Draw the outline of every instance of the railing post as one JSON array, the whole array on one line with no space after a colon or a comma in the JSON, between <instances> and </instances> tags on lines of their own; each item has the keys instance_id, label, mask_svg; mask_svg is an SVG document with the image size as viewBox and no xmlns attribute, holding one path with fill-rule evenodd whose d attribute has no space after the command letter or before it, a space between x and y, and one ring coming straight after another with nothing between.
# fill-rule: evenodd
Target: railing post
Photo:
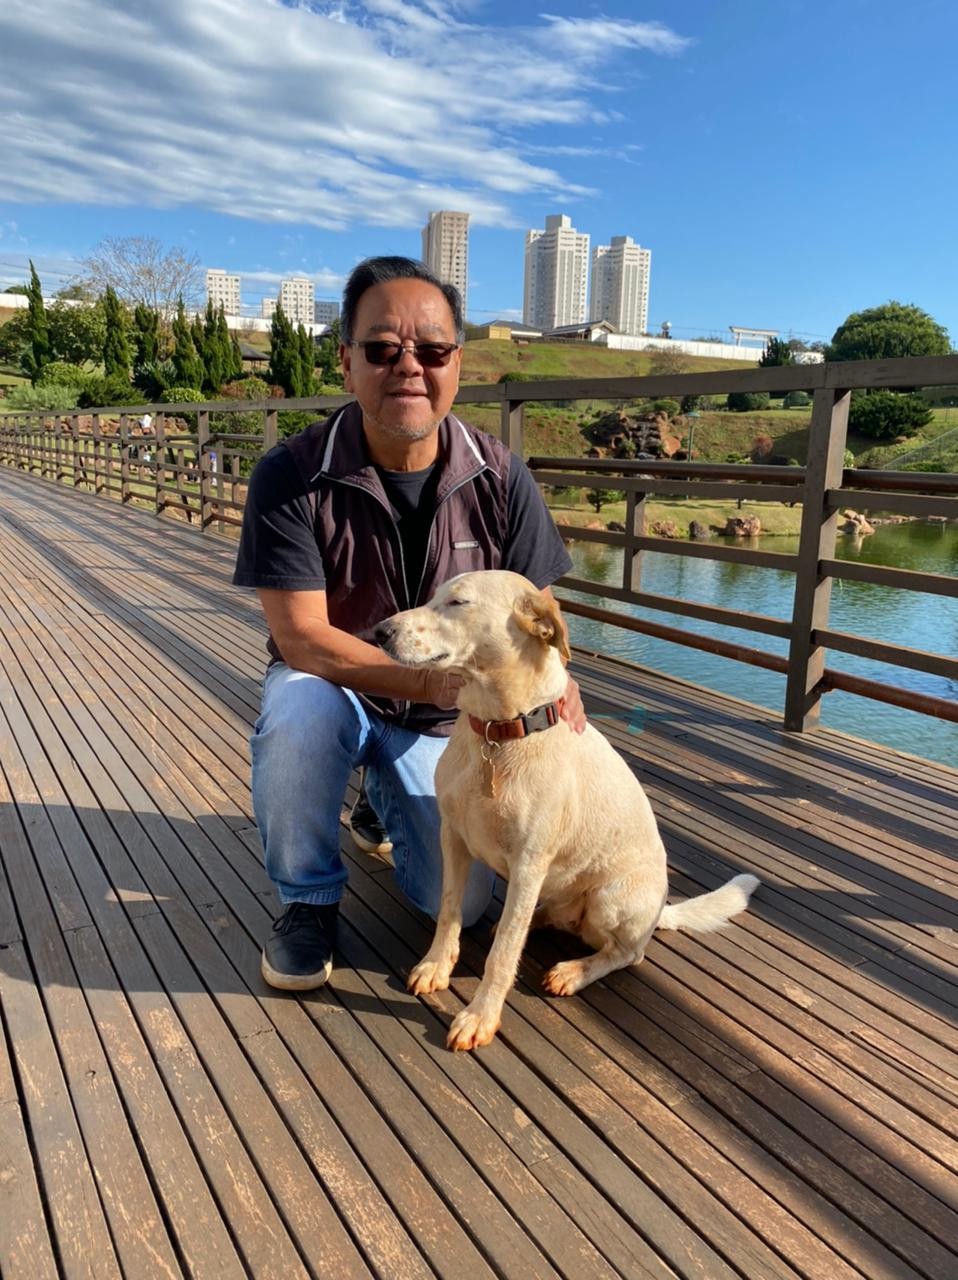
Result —
<instances>
[{"instance_id":1,"label":"railing post","mask_svg":"<svg viewBox=\"0 0 958 1280\"><path fill-rule=\"evenodd\" d=\"M155 441L154 498L154 506L156 514L162 514L166 504L166 498L161 488L166 484L166 466L165 415L157 412L154 423Z\"/></svg>"},{"instance_id":2,"label":"railing post","mask_svg":"<svg viewBox=\"0 0 958 1280\"><path fill-rule=\"evenodd\" d=\"M504 400L501 407L501 416L500 435L502 440L512 452L521 457L523 446L523 430L524 402L518 401Z\"/></svg>"},{"instance_id":3,"label":"railing post","mask_svg":"<svg viewBox=\"0 0 958 1280\"><path fill-rule=\"evenodd\" d=\"M263 453L266 453L276 445L278 440L278 413L275 408L265 409Z\"/></svg>"},{"instance_id":4,"label":"railing post","mask_svg":"<svg viewBox=\"0 0 958 1280\"><path fill-rule=\"evenodd\" d=\"M198 463L200 479L200 495L201 531L205 533L212 520L213 516L209 490L209 464L208 453L210 412L204 409L197 412L197 439Z\"/></svg>"},{"instance_id":5,"label":"railing post","mask_svg":"<svg viewBox=\"0 0 958 1280\"><path fill-rule=\"evenodd\" d=\"M129 416L125 413L121 413L118 426L121 446L120 453L120 498L122 504L127 504L131 497L130 477L129 440Z\"/></svg>"},{"instance_id":6,"label":"railing post","mask_svg":"<svg viewBox=\"0 0 958 1280\"><path fill-rule=\"evenodd\" d=\"M794 733L815 727L819 722L821 693L820 685L825 663L825 648L813 642L813 632L828 625L832 578L821 573L820 561L834 557L839 509L826 504L826 491L841 486L850 397L850 392L820 387L814 393L802 509L801 531L797 565L785 705L785 729Z\"/></svg>"},{"instance_id":7,"label":"railing post","mask_svg":"<svg viewBox=\"0 0 958 1280\"><path fill-rule=\"evenodd\" d=\"M640 591L641 582L642 551L635 544L635 539L645 534L646 505L646 494L630 490L626 492L625 539L622 586L625 590Z\"/></svg>"},{"instance_id":8,"label":"railing post","mask_svg":"<svg viewBox=\"0 0 958 1280\"><path fill-rule=\"evenodd\" d=\"M99 413L93 413L92 418L92 431L93 471L94 481L93 486L95 495L99 495L106 490L106 482L102 473L103 459L102 438Z\"/></svg>"}]
</instances>

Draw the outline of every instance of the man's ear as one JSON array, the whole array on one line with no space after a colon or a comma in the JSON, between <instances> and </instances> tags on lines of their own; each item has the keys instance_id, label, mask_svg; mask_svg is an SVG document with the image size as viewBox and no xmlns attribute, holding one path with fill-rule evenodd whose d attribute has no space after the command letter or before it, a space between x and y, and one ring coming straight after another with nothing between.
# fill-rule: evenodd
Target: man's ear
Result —
<instances>
[{"instance_id":1,"label":"man's ear","mask_svg":"<svg viewBox=\"0 0 958 1280\"><path fill-rule=\"evenodd\" d=\"M351 353L350 348L346 345L341 343L339 349L339 358L344 380L344 390L351 393L353 389L351 378Z\"/></svg>"},{"instance_id":2,"label":"man's ear","mask_svg":"<svg viewBox=\"0 0 958 1280\"><path fill-rule=\"evenodd\" d=\"M557 648L564 661L568 661L571 656L566 640L558 602L539 592L528 592L517 599L514 608L514 616L517 623L522 630Z\"/></svg>"}]
</instances>

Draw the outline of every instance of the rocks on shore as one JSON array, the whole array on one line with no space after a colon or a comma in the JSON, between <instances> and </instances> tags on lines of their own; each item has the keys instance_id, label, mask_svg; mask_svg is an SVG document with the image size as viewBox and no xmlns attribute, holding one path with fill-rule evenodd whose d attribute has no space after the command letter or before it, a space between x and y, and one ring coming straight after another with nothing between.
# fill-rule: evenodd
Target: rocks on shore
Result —
<instances>
[{"instance_id":1,"label":"rocks on shore","mask_svg":"<svg viewBox=\"0 0 958 1280\"><path fill-rule=\"evenodd\" d=\"M758 516L749 515L745 516L729 516L722 532L723 536L732 536L738 538L755 537L761 534L761 522Z\"/></svg>"},{"instance_id":2,"label":"rocks on shore","mask_svg":"<svg viewBox=\"0 0 958 1280\"><path fill-rule=\"evenodd\" d=\"M841 513L841 522L838 527L838 531L856 536L862 536L874 533L876 529L863 514L847 509Z\"/></svg>"}]
</instances>

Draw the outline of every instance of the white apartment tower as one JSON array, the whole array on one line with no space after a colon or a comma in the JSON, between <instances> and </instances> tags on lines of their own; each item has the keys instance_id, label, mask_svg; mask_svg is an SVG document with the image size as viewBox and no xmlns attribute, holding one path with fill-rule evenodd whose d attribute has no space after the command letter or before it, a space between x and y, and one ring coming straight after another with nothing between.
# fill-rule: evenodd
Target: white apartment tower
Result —
<instances>
[{"instance_id":1,"label":"white apartment tower","mask_svg":"<svg viewBox=\"0 0 958 1280\"><path fill-rule=\"evenodd\" d=\"M216 311L221 304L227 316L239 316L241 311L240 292L240 276L228 274L224 269L208 269L206 275L206 289L207 297Z\"/></svg>"},{"instance_id":2,"label":"white apartment tower","mask_svg":"<svg viewBox=\"0 0 958 1280\"><path fill-rule=\"evenodd\" d=\"M577 232L566 215L551 215L546 217L544 230L529 230L526 235L523 321L527 324L547 330L561 326L580 323L586 320L586 296L589 259L589 235Z\"/></svg>"},{"instance_id":3,"label":"white apartment tower","mask_svg":"<svg viewBox=\"0 0 958 1280\"><path fill-rule=\"evenodd\" d=\"M286 316L294 326L301 324L311 327L314 323L314 283L309 278L295 277L281 281L279 302Z\"/></svg>"},{"instance_id":4,"label":"white apartment tower","mask_svg":"<svg viewBox=\"0 0 958 1280\"><path fill-rule=\"evenodd\" d=\"M429 212L429 220L422 232L422 261L441 281L454 285L461 295L465 312L468 275L468 233L469 213L454 211Z\"/></svg>"},{"instance_id":5,"label":"white apartment tower","mask_svg":"<svg viewBox=\"0 0 958 1280\"><path fill-rule=\"evenodd\" d=\"M647 333L651 251L640 246L630 236L613 236L609 245L597 246L593 252L591 293L589 313L589 320L606 320L613 324L620 333L637 335Z\"/></svg>"}]
</instances>

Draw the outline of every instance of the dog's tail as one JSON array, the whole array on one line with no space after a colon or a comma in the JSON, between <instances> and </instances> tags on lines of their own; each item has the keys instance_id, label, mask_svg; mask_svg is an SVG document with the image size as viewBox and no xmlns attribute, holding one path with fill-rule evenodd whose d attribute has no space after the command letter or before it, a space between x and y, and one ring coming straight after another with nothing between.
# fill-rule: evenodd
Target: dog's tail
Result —
<instances>
[{"instance_id":1,"label":"dog's tail","mask_svg":"<svg viewBox=\"0 0 958 1280\"><path fill-rule=\"evenodd\" d=\"M742 874L735 877L717 890L688 899L680 903L665 906L657 924L659 929L675 929L684 928L700 932L716 931L726 926L730 918L745 909L751 894L760 882L753 874Z\"/></svg>"}]
</instances>

